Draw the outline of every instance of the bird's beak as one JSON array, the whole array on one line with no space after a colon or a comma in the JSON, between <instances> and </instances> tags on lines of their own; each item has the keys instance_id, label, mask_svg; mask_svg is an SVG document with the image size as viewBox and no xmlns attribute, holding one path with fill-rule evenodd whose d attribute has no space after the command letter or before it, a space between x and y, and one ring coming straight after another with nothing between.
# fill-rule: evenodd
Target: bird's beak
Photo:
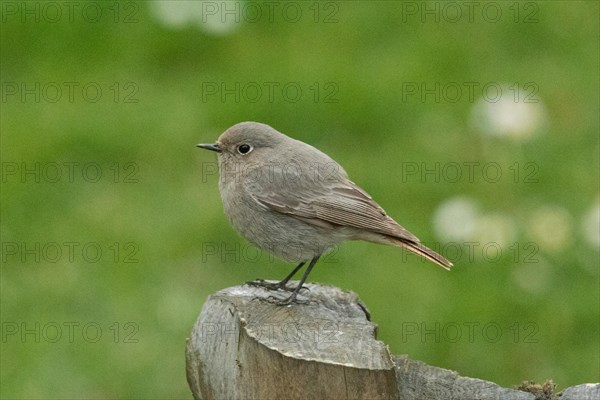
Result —
<instances>
[{"instance_id":1,"label":"bird's beak","mask_svg":"<svg viewBox=\"0 0 600 400\"><path fill-rule=\"evenodd\" d=\"M222 150L217 142L214 144L197 144L196 147L197 147L213 151L218 152L220 153Z\"/></svg>"}]
</instances>

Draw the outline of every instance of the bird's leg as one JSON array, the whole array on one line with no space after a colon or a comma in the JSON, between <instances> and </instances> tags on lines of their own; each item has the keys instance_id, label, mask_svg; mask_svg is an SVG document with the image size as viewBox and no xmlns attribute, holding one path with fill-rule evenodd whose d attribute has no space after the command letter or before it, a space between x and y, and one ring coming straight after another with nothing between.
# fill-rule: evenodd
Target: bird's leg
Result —
<instances>
[{"instance_id":1,"label":"bird's leg","mask_svg":"<svg viewBox=\"0 0 600 400\"><path fill-rule=\"evenodd\" d=\"M294 268L294 269L291 273L278 283L276 284L279 288L284 289L286 289L286 285L291 278L304 266L305 262L301 262L298 266Z\"/></svg>"},{"instance_id":2,"label":"bird's leg","mask_svg":"<svg viewBox=\"0 0 600 400\"><path fill-rule=\"evenodd\" d=\"M302 262L297 266L293 269L291 273L278 283L269 283L262 279L258 279L254 281L246 282L252 286L261 287L265 288L269 290L276 290L280 289L285 290L293 290L287 288L286 285L291 278L304 266L305 262Z\"/></svg>"},{"instance_id":3,"label":"bird's leg","mask_svg":"<svg viewBox=\"0 0 600 400\"><path fill-rule=\"evenodd\" d=\"M316 257L312 259L299 284L294 290L291 296L285 300L284 300L278 304L281 305L287 305L297 301L296 298L298 293L302 288L302 286L305 282L312 269L318 260L320 256L316 256Z\"/></svg>"}]
</instances>

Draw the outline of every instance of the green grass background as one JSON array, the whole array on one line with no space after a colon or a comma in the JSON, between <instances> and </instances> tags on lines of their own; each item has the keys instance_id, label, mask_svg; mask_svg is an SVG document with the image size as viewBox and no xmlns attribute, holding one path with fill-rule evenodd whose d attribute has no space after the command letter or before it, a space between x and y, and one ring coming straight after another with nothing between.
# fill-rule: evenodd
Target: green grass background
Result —
<instances>
[{"instance_id":1,"label":"green grass background","mask_svg":"<svg viewBox=\"0 0 600 400\"><path fill-rule=\"evenodd\" d=\"M264 122L329 154L396 219L427 243L437 243L432 216L439 205L453 196L469 196L485 211L506 214L516 221L518 243L527 242L527 216L544 206L561 206L574 220L567 244L557 252L540 246L537 264L527 264L506 255L496 262L461 257L451 274L402 254L400 250L363 243L344 243L331 262L317 266L310 279L357 292L370 309L383 339L393 352L508 386L527 380L553 379L562 387L599 380L599 322L598 249L584 243L579 223L598 200L598 93L599 47L598 2L589 1L538 1L537 23L515 22L508 2L496 2L504 13L499 23L486 22L476 11L474 22L422 21L418 15L403 21L402 2L337 2L336 23L314 22L310 2L299 2L305 16L297 23L286 22L276 12L275 21L241 22L235 31L218 36L192 24L175 30L162 25L151 11L151 2L137 2L134 23L113 22L108 3L100 3L107 16L96 23L85 22L77 12L73 21L37 22L3 14L0 64L4 95L10 83L79 82L97 82L104 91L98 103L85 102L77 89L73 103L64 97L56 103L7 95L1 105L1 154L3 164L96 163L104 173L98 183L86 182L76 170L75 181L35 182L8 175L1 185L1 241L28 246L53 242L97 242L104 252L98 263L85 262L78 250L72 262L63 255L57 263L3 254L1 277L1 397L6 399L129 398L144 399L191 398L185 379L184 343L208 294L257 277L280 278L292 267L281 261L203 255L203 246L213 243L246 251L247 243L233 231L222 212L215 176L202 177L203 163L214 161L214 155L195 149L197 142L212 142L226 128L245 119ZM469 124L474 104L463 97L459 102L402 100L402 83L466 82L537 83L548 121L540 134L527 142L483 135ZM526 184L503 179L497 183L400 180L401 162L469 162L499 162L505 170L515 162L539 165L538 183ZM224 82L230 87L255 82L299 83L304 93L299 102L288 102L277 92L273 102L202 96L202 84ZM54 323L63 327L63 337L55 343L6 333L15 326L33 329L38 322L42 328ZM402 338L408 325L429 328L463 326L462 337L455 341L417 335ZM98 324L103 332L96 344L83 339L79 328L70 342L64 323ZM465 323L497 324L504 330L499 341L483 340L479 327L470 341ZM135 83L137 103L114 102L109 86L115 84ZM309 86L331 82L337 85L336 103L313 100ZM135 163L137 183L122 182L128 163ZM123 262L129 241L137 245L136 263ZM537 290L529 291L516 283L515 274L526 277ZM109 246L117 242L121 252L116 263ZM529 326L535 327L534 341L523 340ZM135 323L134 343L125 341L132 328L127 322ZM121 171L115 184L114 165ZM520 330L517 341L511 327Z\"/></svg>"}]
</instances>

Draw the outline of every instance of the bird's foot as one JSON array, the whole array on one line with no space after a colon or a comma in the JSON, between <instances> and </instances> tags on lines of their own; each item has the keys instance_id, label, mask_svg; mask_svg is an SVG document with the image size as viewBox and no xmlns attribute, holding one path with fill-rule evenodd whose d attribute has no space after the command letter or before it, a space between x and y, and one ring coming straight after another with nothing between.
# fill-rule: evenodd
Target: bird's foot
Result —
<instances>
[{"instance_id":1,"label":"bird's foot","mask_svg":"<svg viewBox=\"0 0 600 400\"><path fill-rule=\"evenodd\" d=\"M310 291L310 288L306 286L301 286L303 287L298 288L298 286L291 288L286 288L287 291L298 292L302 290Z\"/></svg>"},{"instance_id":2,"label":"bird's foot","mask_svg":"<svg viewBox=\"0 0 600 400\"><path fill-rule=\"evenodd\" d=\"M293 293L292 295L284 299L279 298L274 296L268 296L265 300L277 306L288 306L294 304L302 304L302 305L311 303L310 302L310 300L299 299L296 297L297 293Z\"/></svg>"},{"instance_id":3,"label":"bird's foot","mask_svg":"<svg viewBox=\"0 0 600 400\"><path fill-rule=\"evenodd\" d=\"M291 289L286 287L286 282L280 281L282 282L269 282L263 279L255 279L257 280L245 282L247 283L246 284L251 286L264 288L268 290L277 290L292 291L296 289L294 288Z\"/></svg>"}]
</instances>

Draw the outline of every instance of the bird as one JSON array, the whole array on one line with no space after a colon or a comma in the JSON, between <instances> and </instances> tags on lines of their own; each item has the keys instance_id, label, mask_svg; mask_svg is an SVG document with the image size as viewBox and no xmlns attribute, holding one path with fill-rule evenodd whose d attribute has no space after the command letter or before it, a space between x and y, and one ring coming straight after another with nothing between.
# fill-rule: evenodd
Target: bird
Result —
<instances>
[{"instance_id":1,"label":"bird","mask_svg":"<svg viewBox=\"0 0 600 400\"><path fill-rule=\"evenodd\" d=\"M252 244L284 260L298 264L285 278L275 284L260 279L251 283L271 290L288 290L292 295L279 303L283 305L296 303L298 294L319 258L342 242L349 240L359 240L403 248L449 270L453 265L449 260L424 245L417 237L395 221L384 210L369 194L350 179L343 167L326 154L311 145L287 136L268 125L257 122L241 122L232 126L220 135L215 143L195 145L200 148L216 152L219 166L219 189L225 213L234 229ZM287 284L300 269L309 263L298 285L294 288L288 288Z\"/></svg>"}]
</instances>

